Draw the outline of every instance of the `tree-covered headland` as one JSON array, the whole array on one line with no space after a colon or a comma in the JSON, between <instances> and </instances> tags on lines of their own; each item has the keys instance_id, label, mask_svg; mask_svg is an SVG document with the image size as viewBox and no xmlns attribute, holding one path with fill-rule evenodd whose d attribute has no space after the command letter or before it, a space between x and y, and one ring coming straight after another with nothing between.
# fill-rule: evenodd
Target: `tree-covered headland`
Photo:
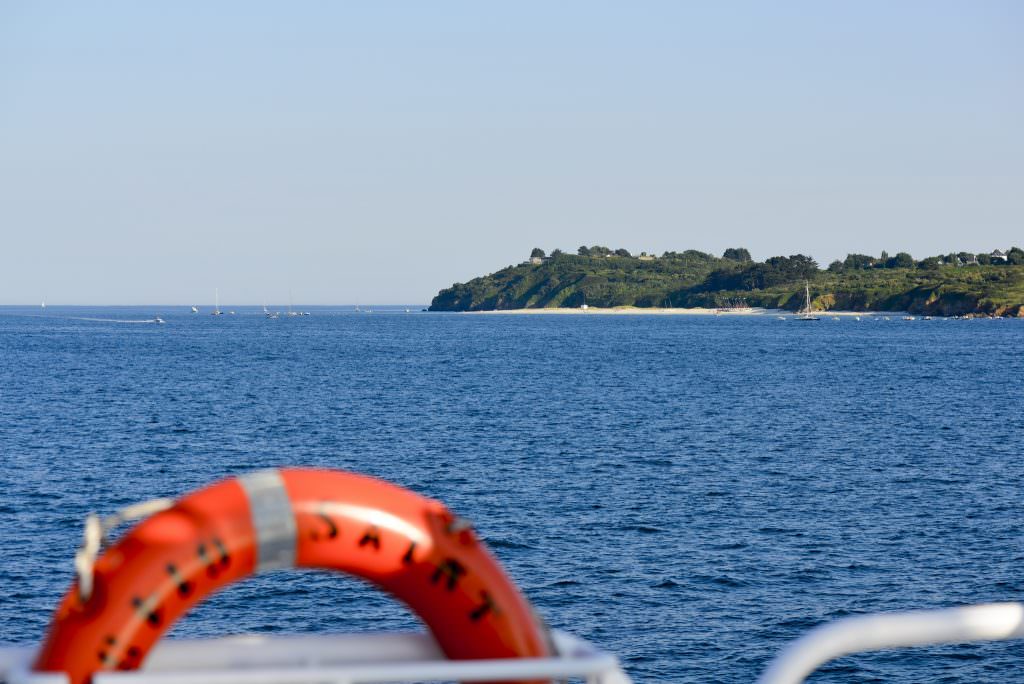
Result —
<instances>
[{"instance_id":1,"label":"tree-covered headland","mask_svg":"<svg viewBox=\"0 0 1024 684\"><path fill-rule=\"evenodd\" d=\"M900 311L939 315L997 315L1024 316L1024 251L1017 247L980 253L958 252L916 260L908 253L872 255L852 254L823 268L812 258L801 254L771 257L761 262L752 259L748 249L728 248L720 257L694 250L667 252L657 256L598 246L582 246L573 254L534 248L526 261L445 289L432 300L431 311L466 311L587 306L600 307L721 307L743 302L746 306L797 310L804 302L804 281L809 282L814 308L821 310Z\"/></svg>"}]
</instances>

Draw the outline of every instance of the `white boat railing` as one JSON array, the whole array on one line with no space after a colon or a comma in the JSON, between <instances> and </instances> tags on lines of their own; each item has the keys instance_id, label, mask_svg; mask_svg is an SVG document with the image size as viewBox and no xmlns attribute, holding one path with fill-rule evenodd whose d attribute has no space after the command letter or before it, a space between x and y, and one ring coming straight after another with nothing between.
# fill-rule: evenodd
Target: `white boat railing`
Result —
<instances>
[{"instance_id":1,"label":"white boat railing","mask_svg":"<svg viewBox=\"0 0 1024 684\"><path fill-rule=\"evenodd\" d=\"M855 616L817 627L785 648L770 664L758 680L759 684L798 684L823 664L843 656L861 652L918 646L1024 638L1024 603L994 603L946 609Z\"/></svg>"},{"instance_id":2,"label":"white boat railing","mask_svg":"<svg viewBox=\"0 0 1024 684\"><path fill-rule=\"evenodd\" d=\"M93 684L376 684L386 682L412 682L459 681L488 682L522 680L580 680L590 684L632 684L615 656L598 650L587 642L557 630L552 634L559 656L547 658L519 658L476 660L446 660L428 634L368 634L279 637L252 635L201 640L166 640L155 647L140 671L103 671L93 676ZM28 647L0 649L0 681L10 684L68 684L64 673L40 673L29 670L34 650Z\"/></svg>"}]
</instances>

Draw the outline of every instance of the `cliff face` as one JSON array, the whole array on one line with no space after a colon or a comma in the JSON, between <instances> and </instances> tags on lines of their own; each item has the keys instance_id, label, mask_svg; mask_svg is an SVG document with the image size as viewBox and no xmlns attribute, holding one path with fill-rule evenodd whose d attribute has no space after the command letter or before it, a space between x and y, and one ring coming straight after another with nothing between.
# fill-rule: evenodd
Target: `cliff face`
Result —
<instances>
[{"instance_id":1,"label":"cliff face","mask_svg":"<svg viewBox=\"0 0 1024 684\"><path fill-rule=\"evenodd\" d=\"M692 251L651 260L624 257L586 257L563 255L536 264L530 263L514 266L442 290L432 301L431 311L466 311L589 306L686 307L715 307L741 303L750 306L796 310L804 304L803 282L809 281L815 308L822 310L903 311L931 315L1024 315L1024 266L997 265L954 267L863 269L842 273L818 270L813 261L793 258L789 263L740 262Z\"/></svg>"}]
</instances>

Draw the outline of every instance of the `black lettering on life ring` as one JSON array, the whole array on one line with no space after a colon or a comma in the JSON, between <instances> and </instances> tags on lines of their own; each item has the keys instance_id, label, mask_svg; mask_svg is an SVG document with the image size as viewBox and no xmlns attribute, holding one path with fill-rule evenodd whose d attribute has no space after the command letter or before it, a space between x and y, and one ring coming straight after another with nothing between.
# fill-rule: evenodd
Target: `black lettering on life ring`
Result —
<instances>
[{"instance_id":1,"label":"black lettering on life ring","mask_svg":"<svg viewBox=\"0 0 1024 684\"><path fill-rule=\"evenodd\" d=\"M495 609L493 601L490 595L487 591L480 591L482 603L469 613L469 617L472 622L476 622Z\"/></svg>"},{"instance_id":2,"label":"black lettering on life ring","mask_svg":"<svg viewBox=\"0 0 1024 684\"><path fill-rule=\"evenodd\" d=\"M369 544L372 544L376 550L380 550L381 544L379 530L376 526L370 526L360 539L358 543L358 547L363 547Z\"/></svg>"},{"instance_id":3,"label":"black lettering on life ring","mask_svg":"<svg viewBox=\"0 0 1024 684\"><path fill-rule=\"evenodd\" d=\"M413 554L415 550L417 545L415 541L410 542L410 546L403 556L402 559L403 564L408 565L414 563Z\"/></svg>"},{"instance_id":4,"label":"black lettering on life ring","mask_svg":"<svg viewBox=\"0 0 1024 684\"><path fill-rule=\"evenodd\" d=\"M327 524L327 530L326 539L331 540L337 538L339 534L338 528L334 520L322 509L317 512L317 516ZM320 534L314 529L310 534L311 538L315 541L320 540Z\"/></svg>"},{"instance_id":5,"label":"black lettering on life ring","mask_svg":"<svg viewBox=\"0 0 1024 684\"><path fill-rule=\"evenodd\" d=\"M460 578L466 574L466 569L460 562L454 559L448 558L443 561L435 570L431 578L431 584L437 584L442 578L446 578L446 590L453 591L456 587Z\"/></svg>"}]
</instances>

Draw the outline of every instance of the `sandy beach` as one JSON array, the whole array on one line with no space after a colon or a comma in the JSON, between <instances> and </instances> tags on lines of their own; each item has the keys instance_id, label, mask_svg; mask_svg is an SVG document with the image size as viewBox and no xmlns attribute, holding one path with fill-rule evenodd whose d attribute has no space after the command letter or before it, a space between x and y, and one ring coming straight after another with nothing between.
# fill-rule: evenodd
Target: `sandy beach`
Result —
<instances>
[{"instance_id":1,"label":"sandy beach","mask_svg":"<svg viewBox=\"0 0 1024 684\"><path fill-rule=\"evenodd\" d=\"M607 308L590 307L586 309L578 308L536 308L463 312L480 315L679 315L756 316L772 315L783 316L794 316L794 312L776 309L752 308L728 309L696 308L647 308L623 306ZM822 317L841 316L865 316L898 315L898 312L819 311L815 314Z\"/></svg>"}]
</instances>

